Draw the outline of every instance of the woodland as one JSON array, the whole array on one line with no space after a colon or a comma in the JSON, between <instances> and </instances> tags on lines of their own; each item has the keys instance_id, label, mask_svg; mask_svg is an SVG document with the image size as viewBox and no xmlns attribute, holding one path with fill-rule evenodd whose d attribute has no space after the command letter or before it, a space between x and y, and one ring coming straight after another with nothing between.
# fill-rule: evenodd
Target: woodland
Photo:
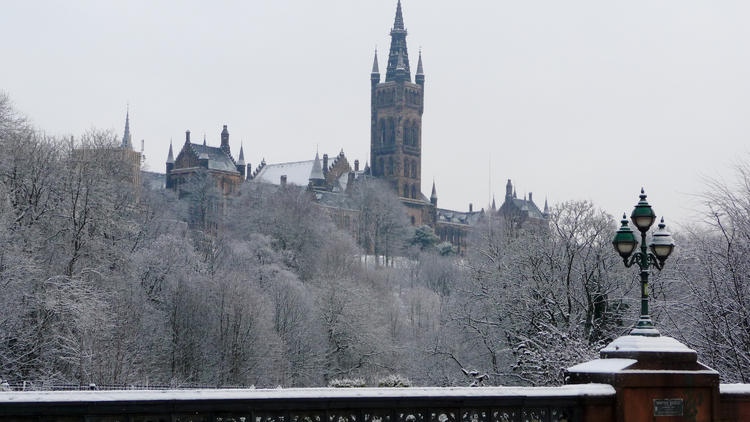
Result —
<instances>
[{"instance_id":1,"label":"woodland","mask_svg":"<svg viewBox=\"0 0 750 422\"><path fill-rule=\"evenodd\" d=\"M93 129L77 136L50 136L16 111L8 97L0 94L0 381L13 385L26 382L35 385L124 385L286 387L381 385L447 386L476 384L479 373L482 385L556 385L564 382L563 369L596 357L600 348L628 331L638 317L639 284L636 271L626 268L610 244L619 220L588 201L574 200L552 205L548 225L519 225L489 216L471 232L465 255L456 255L453 245L441 243L429 227L411 227L397 197L375 180L360 183L353 195L360 216L352 230L340 230L304 188L245 183L237 195L223 198L206 175L194 178L182 199L168 190L152 190L129 182L127 166L112 151L118 140L113 132ZM739 162L730 182L708 181L694 192L704 200L703 221L670 227L679 246L663 271L653 274L652 310L658 329L697 350L701 361L719 371L723 382L750 383L750 161Z\"/></svg>"}]
</instances>

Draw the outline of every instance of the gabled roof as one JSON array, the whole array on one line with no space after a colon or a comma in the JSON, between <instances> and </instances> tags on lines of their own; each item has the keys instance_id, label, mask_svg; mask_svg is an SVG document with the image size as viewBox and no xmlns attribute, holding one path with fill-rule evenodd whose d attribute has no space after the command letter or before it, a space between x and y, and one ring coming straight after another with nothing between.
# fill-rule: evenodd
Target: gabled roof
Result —
<instances>
[{"instance_id":1,"label":"gabled roof","mask_svg":"<svg viewBox=\"0 0 750 422\"><path fill-rule=\"evenodd\" d=\"M473 225L477 223L483 215L483 211L463 212L437 208L437 223L447 223L469 225Z\"/></svg>"},{"instance_id":2,"label":"gabled roof","mask_svg":"<svg viewBox=\"0 0 750 422\"><path fill-rule=\"evenodd\" d=\"M208 168L214 170L233 172L238 172L235 161L223 150L219 147L213 147L200 144L190 143L190 146L194 153L199 157L205 154L208 159Z\"/></svg>"},{"instance_id":3,"label":"gabled roof","mask_svg":"<svg viewBox=\"0 0 750 422\"><path fill-rule=\"evenodd\" d=\"M291 162L265 165L254 178L255 181L259 181L276 185L280 184L280 177L283 175L287 176L287 183L299 186L308 186L310 175L314 164L314 160L304 160L306 161Z\"/></svg>"},{"instance_id":4,"label":"gabled roof","mask_svg":"<svg viewBox=\"0 0 750 422\"><path fill-rule=\"evenodd\" d=\"M529 218L541 219L545 218L542 212L534 202L530 200L521 199L517 198L506 199L506 200L501 207L500 210L505 211L509 208L513 208L515 212L527 212Z\"/></svg>"}]
</instances>

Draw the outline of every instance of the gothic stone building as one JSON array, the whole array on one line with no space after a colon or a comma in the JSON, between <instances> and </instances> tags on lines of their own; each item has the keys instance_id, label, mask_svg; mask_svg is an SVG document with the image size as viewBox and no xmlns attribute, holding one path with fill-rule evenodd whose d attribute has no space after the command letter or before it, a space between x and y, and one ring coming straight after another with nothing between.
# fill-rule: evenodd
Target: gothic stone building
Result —
<instances>
[{"instance_id":1,"label":"gothic stone building","mask_svg":"<svg viewBox=\"0 0 750 422\"><path fill-rule=\"evenodd\" d=\"M245 180L246 168L244 161L244 154L241 146L237 162L232 157L229 144L229 132L225 124L221 133L221 145L217 147L208 146L204 137L203 144L191 143L190 130L186 131L185 143L175 160L171 143L166 164L166 188L180 192L183 185L188 183L192 176L201 171L205 171L215 180L217 188L226 195L237 192L241 183Z\"/></svg>"},{"instance_id":2,"label":"gothic stone building","mask_svg":"<svg viewBox=\"0 0 750 422\"><path fill-rule=\"evenodd\" d=\"M416 73L412 82L406 39L407 33L404 23L400 0L397 7L394 25L390 32L391 42L386 71L385 80L381 80L376 50L371 75L371 115L370 152L371 174L388 182L399 195L408 212L412 225L435 224L435 206L423 194L421 188L422 115L424 110L424 94L425 78L420 51Z\"/></svg>"},{"instance_id":3,"label":"gothic stone building","mask_svg":"<svg viewBox=\"0 0 750 422\"><path fill-rule=\"evenodd\" d=\"M405 207L413 226L430 225L442 241L449 241L461 251L465 249L467 234L485 215L485 210L464 212L438 208L437 192L433 181L431 196L427 198L422 192L422 117L424 110L425 75L420 51L413 81L406 39L407 35L400 0L397 4L394 23L390 32L391 40L385 77L381 75L376 50L370 77L371 115L369 163L361 170L356 159L352 168L342 150L330 163L326 153L321 160L318 154L311 160L271 164L262 161L254 172L245 162L242 150L236 163L230 154L228 142L229 136L225 125L221 138L221 146L217 148L190 142L190 133L186 133L186 142L176 160L172 158L171 144L167 164L167 188L176 189L200 168L208 169L226 194L234 192L243 180L280 185L307 186L314 193L318 204L330 210L332 216L340 226L350 229L358 214L348 203L346 196L354 183L362 177L375 177L385 180L398 195ZM531 200L522 200L506 195L505 203L497 210L493 205L491 212L498 215L512 215L518 220L544 218L543 214Z\"/></svg>"}]
</instances>

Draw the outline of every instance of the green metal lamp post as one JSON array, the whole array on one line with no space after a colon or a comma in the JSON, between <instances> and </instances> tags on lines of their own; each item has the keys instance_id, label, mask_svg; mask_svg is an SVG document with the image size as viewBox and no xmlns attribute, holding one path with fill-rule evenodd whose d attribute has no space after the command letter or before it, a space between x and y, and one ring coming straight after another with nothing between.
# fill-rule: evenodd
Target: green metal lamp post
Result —
<instances>
[{"instance_id":1,"label":"green metal lamp post","mask_svg":"<svg viewBox=\"0 0 750 422\"><path fill-rule=\"evenodd\" d=\"M618 253L623 259L625 266L629 268L636 263L640 269L641 283L641 315L635 327L631 330L630 335L636 335L657 337L661 335L650 318L648 296L648 280L651 265L661 271L666 260L674 250L675 244L670 233L666 231L663 217L657 229L653 234L649 252L646 241L647 233L656 219L655 213L646 200L647 196L642 188L639 200L630 216L631 221L641 233L640 251L633 253L639 243L633 231L628 225L628 221L625 214L612 243Z\"/></svg>"}]
</instances>

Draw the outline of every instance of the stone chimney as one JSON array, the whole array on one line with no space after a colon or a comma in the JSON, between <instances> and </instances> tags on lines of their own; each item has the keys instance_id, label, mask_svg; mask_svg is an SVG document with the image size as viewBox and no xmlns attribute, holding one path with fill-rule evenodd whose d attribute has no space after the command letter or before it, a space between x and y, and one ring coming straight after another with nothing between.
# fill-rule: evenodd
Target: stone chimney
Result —
<instances>
[{"instance_id":1,"label":"stone chimney","mask_svg":"<svg viewBox=\"0 0 750 422\"><path fill-rule=\"evenodd\" d=\"M345 191L348 192L352 189L354 183L355 177L355 172L349 172L348 174L347 181L347 185Z\"/></svg>"},{"instance_id":2,"label":"stone chimney","mask_svg":"<svg viewBox=\"0 0 750 422\"><path fill-rule=\"evenodd\" d=\"M286 187L287 183L287 175L281 175L280 178L280 183L281 187Z\"/></svg>"},{"instance_id":3,"label":"stone chimney","mask_svg":"<svg viewBox=\"0 0 750 422\"><path fill-rule=\"evenodd\" d=\"M359 171L359 160L355 160L354 163L354 169L355 171Z\"/></svg>"},{"instance_id":4,"label":"stone chimney","mask_svg":"<svg viewBox=\"0 0 750 422\"><path fill-rule=\"evenodd\" d=\"M473 205L471 202L469 205L469 211L470 213L473 212Z\"/></svg>"},{"instance_id":5,"label":"stone chimney","mask_svg":"<svg viewBox=\"0 0 750 422\"><path fill-rule=\"evenodd\" d=\"M533 202L532 195L534 195L530 192L529 191L528 198L529 202Z\"/></svg>"},{"instance_id":6,"label":"stone chimney","mask_svg":"<svg viewBox=\"0 0 750 422\"><path fill-rule=\"evenodd\" d=\"M327 154L323 154L323 158L322 169L324 176L326 176L328 172L328 156Z\"/></svg>"}]
</instances>

